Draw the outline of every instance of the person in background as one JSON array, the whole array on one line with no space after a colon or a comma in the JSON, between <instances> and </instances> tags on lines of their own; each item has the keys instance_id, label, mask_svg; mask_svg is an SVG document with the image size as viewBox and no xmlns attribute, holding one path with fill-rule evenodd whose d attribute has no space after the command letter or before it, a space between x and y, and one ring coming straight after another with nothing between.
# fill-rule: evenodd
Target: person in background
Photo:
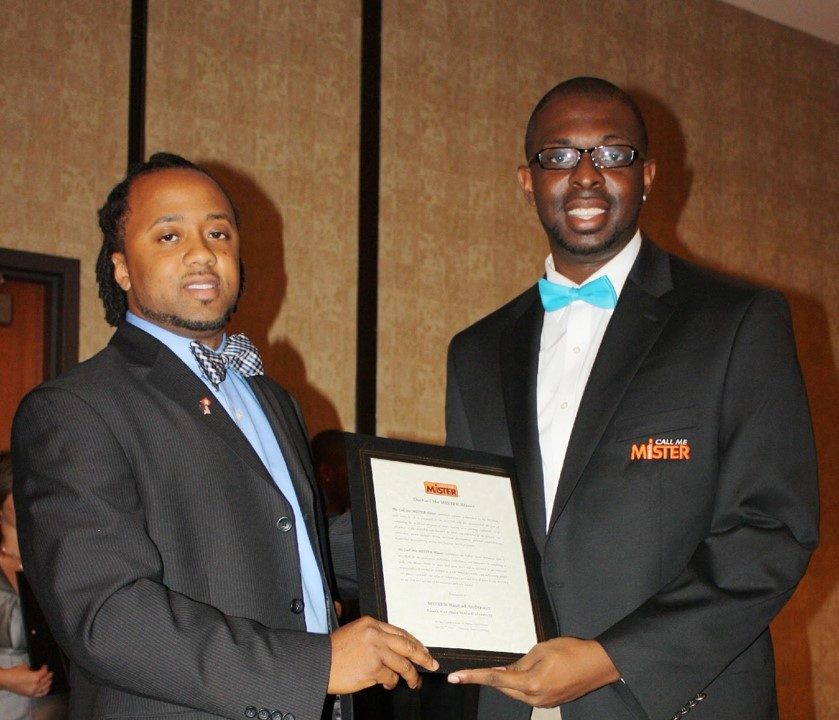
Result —
<instances>
[{"instance_id":1,"label":"person in background","mask_svg":"<svg viewBox=\"0 0 839 720\"><path fill-rule=\"evenodd\" d=\"M525 135L525 161L517 173L525 199L538 215L548 240L544 279L453 338L449 349L446 419L448 445L513 456L526 521L541 556L542 574L560 634L537 645L511 667L453 672L451 682L481 684L480 720L519 720L562 716L563 720L667 720L689 714L697 720L777 719L773 650L768 625L794 592L818 540L818 485L812 429L787 304L781 293L718 275L663 251L638 231L638 213L652 189L656 171L642 114L627 92L600 78L578 77L555 86L534 107ZM738 195L719 178L720 204ZM760 242L745 226L740 242Z\"/></svg>"},{"instance_id":2,"label":"person in background","mask_svg":"<svg viewBox=\"0 0 839 720\"><path fill-rule=\"evenodd\" d=\"M358 586L350 505L346 451L343 432L329 429L318 433L311 441L313 464L316 478L324 496L332 563L339 595L343 608L342 622L358 616Z\"/></svg>"},{"instance_id":3,"label":"person in background","mask_svg":"<svg viewBox=\"0 0 839 720\"><path fill-rule=\"evenodd\" d=\"M66 714L66 697L62 695L48 695L53 682L53 672L46 665L34 670L30 669L25 633L18 590L18 575L23 570L18 545L16 519L12 492L13 480L11 457L8 453L0 453L0 568L2 572L0 576L0 720L60 720Z\"/></svg>"}]
</instances>

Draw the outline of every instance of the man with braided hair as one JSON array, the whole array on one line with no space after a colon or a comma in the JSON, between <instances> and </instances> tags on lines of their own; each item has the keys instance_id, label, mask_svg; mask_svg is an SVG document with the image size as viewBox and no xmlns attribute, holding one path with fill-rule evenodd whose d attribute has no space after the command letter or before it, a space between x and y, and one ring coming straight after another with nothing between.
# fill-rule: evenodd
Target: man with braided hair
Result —
<instances>
[{"instance_id":1,"label":"man with braided hair","mask_svg":"<svg viewBox=\"0 0 839 720\"><path fill-rule=\"evenodd\" d=\"M92 720L116 717L241 718L316 720L336 714L351 718L350 692L379 683L391 689L402 676L412 688L420 682L414 663L433 670L437 666L422 644L402 629L366 617L338 628L324 564L325 531L302 418L293 397L263 374L258 353L247 338L224 333L241 291L238 216L228 196L204 170L177 155L159 154L133 170L113 189L99 215L104 240L96 271L108 321L118 327L107 348L59 379L42 384L23 400L13 423L13 448L21 550L32 584L56 637L71 660L71 719Z\"/></svg>"}]
</instances>

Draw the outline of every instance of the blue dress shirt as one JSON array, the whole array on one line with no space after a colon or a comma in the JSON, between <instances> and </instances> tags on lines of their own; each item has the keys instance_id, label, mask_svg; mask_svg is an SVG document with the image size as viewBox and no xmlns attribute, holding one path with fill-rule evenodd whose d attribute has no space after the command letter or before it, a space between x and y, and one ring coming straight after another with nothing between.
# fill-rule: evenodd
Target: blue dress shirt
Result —
<instances>
[{"instance_id":1,"label":"blue dress shirt","mask_svg":"<svg viewBox=\"0 0 839 720\"><path fill-rule=\"evenodd\" d=\"M304 609L307 631L321 633L328 633L327 605L321 574L288 469L275 435L265 414L248 382L234 370L228 370L225 379L217 389L204 377L190 348L191 339L176 334L127 311L126 321L153 336L165 345L183 361L192 372L202 380L235 422L253 447L272 477L279 490L293 510L299 555L303 592ZM218 350L223 350L226 339L226 335Z\"/></svg>"}]
</instances>

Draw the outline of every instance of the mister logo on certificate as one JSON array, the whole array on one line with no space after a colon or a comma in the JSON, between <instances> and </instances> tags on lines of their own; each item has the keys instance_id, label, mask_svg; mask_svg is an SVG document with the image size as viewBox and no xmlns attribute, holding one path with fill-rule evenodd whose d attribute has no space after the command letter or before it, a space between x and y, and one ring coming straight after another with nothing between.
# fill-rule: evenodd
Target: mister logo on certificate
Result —
<instances>
[{"instance_id":1,"label":"mister logo on certificate","mask_svg":"<svg viewBox=\"0 0 839 720\"><path fill-rule=\"evenodd\" d=\"M549 635L551 621L534 548L519 509L511 459L457 449L358 435L347 435L347 452L361 611L404 628L421 640L441 663L440 673L463 667L493 666L512 662Z\"/></svg>"}]
</instances>

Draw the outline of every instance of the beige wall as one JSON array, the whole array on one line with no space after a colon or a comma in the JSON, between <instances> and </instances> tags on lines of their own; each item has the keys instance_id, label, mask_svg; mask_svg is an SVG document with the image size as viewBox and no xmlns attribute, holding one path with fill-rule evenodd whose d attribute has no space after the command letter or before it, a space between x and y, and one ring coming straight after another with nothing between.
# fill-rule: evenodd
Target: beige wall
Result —
<instances>
[{"instance_id":1,"label":"beige wall","mask_svg":"<svg viewBox=\"0 0 839 720\"><path fill-rule=\"evenodd\" d=\"M110 335L93 276L100 240L95 211L102 203L106 190L124 174L127 150L126 135L128 100L129 2L100 3L82 0L0 0L0 154L4 163L0 178L0 243L2 247L81 259L80 355L86 358L102 346Z\"/></svg>"},{"instance_id":2,"label":"beige wall","mask_svg":"<svg viewBox=\"0 0 839 720\"><path fill-rule=\"evenodd\" d=\"M836 227L839 54L837 47L712 0L564 0L435 0L385 0L383 24L382 161L378 433L430 441L442 441L445 351L450 336L535 281L548 247L514 180L531 105L556 81L579 73L604 75L636 93L648 117L658 168L655 188L642 216L642 226L666 247L733 273L783 288L790 297L819 446L824 504L823 543L800 590L775 625L783 718L822 720L839 716L839 529L829 519L839 512L839 448L832 431L839 423ZM209 164L218 172L242 209L249 286L236 321L263 349L269 371L298 394L313 432L328 426L354 427L355 318L360 1L284 2L280 0L150 0L146 151L169 149ZM99 242L94 211L124 171L126 152L129 0L0 0L0 98L0 149L5 162L0 184L1 246L82 258L81 356L91 356L109 337L92 277Z\"/></svg>"}]
</instances>

